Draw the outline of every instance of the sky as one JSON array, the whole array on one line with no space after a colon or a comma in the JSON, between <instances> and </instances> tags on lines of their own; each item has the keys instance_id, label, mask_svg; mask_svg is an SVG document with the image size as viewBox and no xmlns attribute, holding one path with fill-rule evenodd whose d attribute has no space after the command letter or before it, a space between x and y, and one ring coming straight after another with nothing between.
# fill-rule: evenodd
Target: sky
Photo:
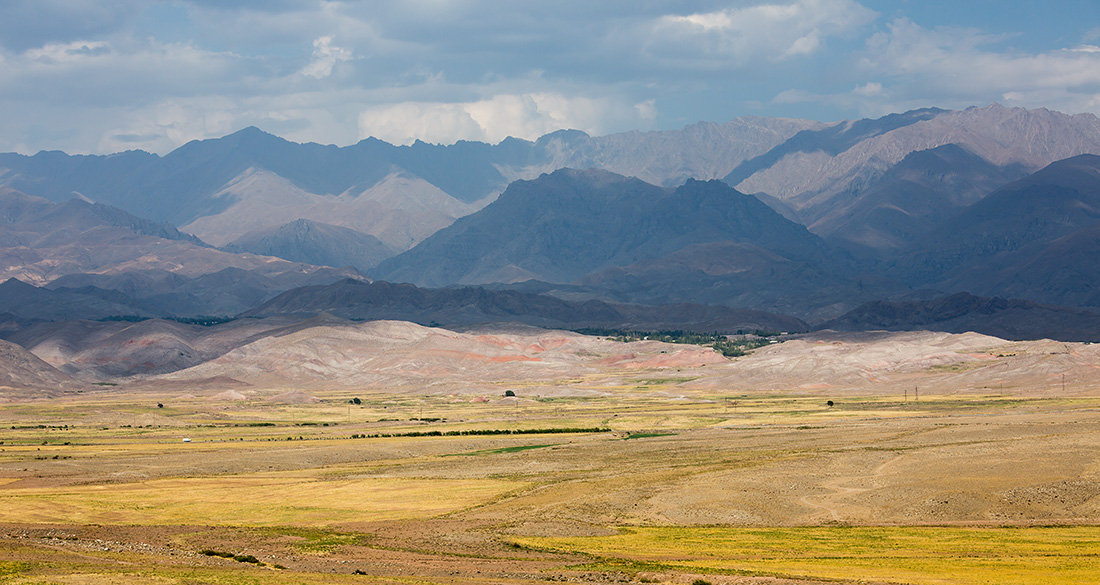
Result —
<instances>
[{"instance_id":1,"label":"sky","mask_svg":"<svg viewBox=\"0 0 1100 585\"><path fill-rule=\"evenodd\" d=\"M1095 0L724 0L669 1L647 0L346 0L1 0L0 5L0 152L64 151L75 154L105 154L135 149L164 154L191 140L219 137L251 125L296 142L348 145L372 136L397 144L474 140L496 143L509 136L531 139L565 127L597 135L634 130L676 129L699 121L725 122L740 116L780 116L828 121L872 117L929 106L953 109L992 104L1100 115L1100 3Z\"/></svg>"}]
</instances>

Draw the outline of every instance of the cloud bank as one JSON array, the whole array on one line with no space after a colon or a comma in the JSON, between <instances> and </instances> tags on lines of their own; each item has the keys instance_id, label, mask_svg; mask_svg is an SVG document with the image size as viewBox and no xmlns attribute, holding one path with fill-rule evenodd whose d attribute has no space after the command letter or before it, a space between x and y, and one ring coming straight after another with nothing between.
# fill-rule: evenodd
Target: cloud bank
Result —
<instances>
[{"instance_id":1,"label":"cloud bank","mask_svg":"<svg viewBox=\"0 0 1100 585\"><path fill-rule=\"evenodd\" d=\"M371 136L398 143L473 140L496 142L510 135L530 139L561 128L576 128L593 134L677 127L700 120L724 121L743 114L798 116L827 120L930 106L960 107L1000 101L1006 104L1100 113L1100 28L1100 9L1081 4L1055 37L1028 37L1028 22L998 21L993 13L963 27L934 20L962 9L951 3L929 0L912 16L886 0L699 0L688 2L579 1L504 3L487 0L295 0L175 1L9 0L0 6L0 151L34 152L44 148L96 154L136 148L164 153L190 140L220 136L251 124L296 141L347 144Z\"/></svg>"}]
</instances>

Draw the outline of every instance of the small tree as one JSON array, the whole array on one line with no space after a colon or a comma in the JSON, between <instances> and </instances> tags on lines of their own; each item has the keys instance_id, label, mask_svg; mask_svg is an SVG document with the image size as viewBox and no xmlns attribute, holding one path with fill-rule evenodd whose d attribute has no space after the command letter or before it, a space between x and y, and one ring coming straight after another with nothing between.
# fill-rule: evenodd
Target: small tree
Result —
<instances>
[{"instance_id":1,"label":"small tree","mask_svg":"<svg viewBox=\"0 0 1100 585\"><path fill-rule=\"evenodd\" d=\"M514 391L512 390L507 390L504 395L506 397L514 397L516 396Z\"/></svg>"}]
</instances>

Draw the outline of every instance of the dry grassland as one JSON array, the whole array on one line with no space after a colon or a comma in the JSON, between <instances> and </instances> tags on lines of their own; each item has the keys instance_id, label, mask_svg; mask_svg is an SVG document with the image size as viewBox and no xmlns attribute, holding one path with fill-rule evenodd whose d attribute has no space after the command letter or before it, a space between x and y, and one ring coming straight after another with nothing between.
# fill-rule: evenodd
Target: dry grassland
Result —
<instances>
[{"instance_id":1,"label":"dry grassland","mask_svg":"<svg viewBox=\"0 0 1100 585\"><path fill-rule=\"evenodd\" d=\"M258 388L242 401L215 401L171 389L104 387L60 398L0 404L0 583L264 583L532 583L545 581L767 583L860 582L928 584L1086 583L1100 572L1100 378L1099 368L1072 362L1069 388L1062 393L1058 355L1016 344L988 349L954 370L938 358L919 362L843 386L843 371L819 385L804 372L779 372L773 379L748 361L740 373L718 367L605 369L547 379L496 380L487 399L415 386L306 388L319 403L281 404L266 399L289 388ZM603 431L487 435L491 431L583 429ZM780 347L758 358L773 361ZM907 389L920 384L919 402ZM783 375L798 378L784 388Z\"/></svg>"}]
</instances>

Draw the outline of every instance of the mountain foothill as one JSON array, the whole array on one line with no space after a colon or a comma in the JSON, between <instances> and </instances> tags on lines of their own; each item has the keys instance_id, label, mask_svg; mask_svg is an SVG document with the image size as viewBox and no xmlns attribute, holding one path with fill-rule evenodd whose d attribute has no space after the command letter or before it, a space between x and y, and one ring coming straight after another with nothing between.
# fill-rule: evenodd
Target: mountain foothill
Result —
<instances>
[{"instance_id":1,"label":"mountain foothill","mask_svg":"<svg viewBox=\"0 0 1100 585\"><path fill-rule=\"evenodd\" d=\"M723 332L742 330L805 331L814 328L973 331L1015 339L1100 340L1100 121L1093 115L992 106L952 111L933 108L839 123L750 117L671 130L594 136L570 129L529 141L511 138L494 145L477 142L397 146L372 138L347 147L293 143L251 127L221 138L191 142L163 156L137 151L98 156L43 152L34 155L0 154L0 338L0 355L11 378L36 379L52 389L76 377L156 375L196 366L245 344L319 320L394 320L461 328L496 322L542 327ZM142 354L120 352L136 336L151 340ZM92 369L69 366L83 360L107 365Z\"/></svg>"}]
</instances>

